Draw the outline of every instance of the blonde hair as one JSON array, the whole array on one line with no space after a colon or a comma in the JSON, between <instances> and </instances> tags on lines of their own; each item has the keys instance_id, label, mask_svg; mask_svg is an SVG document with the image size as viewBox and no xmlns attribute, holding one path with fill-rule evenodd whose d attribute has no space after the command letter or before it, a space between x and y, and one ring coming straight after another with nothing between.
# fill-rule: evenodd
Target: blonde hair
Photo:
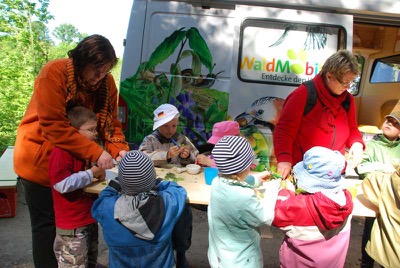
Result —
<instances>
[{"instance_id":1,"label":"blonde hair","mask_svg":"<svg viewBox=\"0 0 400 268\"><path fill-rule=\"evenodd\" d=\"M328 72L335 76L336 79L341 80L344 75L349 72L356 75L359 73L359 69L358 62L356 58L350 51L346 50L339 50L328 58L325 62L319 74L325 79Z\"/></svg>"}]
</instances>

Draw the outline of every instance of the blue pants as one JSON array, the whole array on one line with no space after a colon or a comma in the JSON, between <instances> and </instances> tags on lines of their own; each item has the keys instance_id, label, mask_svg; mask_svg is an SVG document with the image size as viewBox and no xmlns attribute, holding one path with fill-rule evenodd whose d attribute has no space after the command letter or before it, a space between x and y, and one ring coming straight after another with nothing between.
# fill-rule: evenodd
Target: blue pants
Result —
<instances>
[{"instance_id":1,"label":"blue pants","mask_svg":"<svg viewBox=\"0 0 400 268\"><path fill-rule=\"evenodd\" d=\"M190 247L191 246L192 226L192 213L191 206L187 204L186 205L180 217L174 227L172 234L172 242L174 250L178 252L183 252L187 251Z\"/></svg>"},{"instance_id":2,"label":"blue pants","mask_svg":"<svg viewBox=\"0 0 400 268\"><path fill-rule=\"evenodd\" d=\"M33 257L35 268L47 268L58 267L53 248L56 232L55 221L51 188L34 183L19 177L19 180L22 184L24 190L26 203L27 203L30 215L31 224Z\"/></svg>"}]
</instances>

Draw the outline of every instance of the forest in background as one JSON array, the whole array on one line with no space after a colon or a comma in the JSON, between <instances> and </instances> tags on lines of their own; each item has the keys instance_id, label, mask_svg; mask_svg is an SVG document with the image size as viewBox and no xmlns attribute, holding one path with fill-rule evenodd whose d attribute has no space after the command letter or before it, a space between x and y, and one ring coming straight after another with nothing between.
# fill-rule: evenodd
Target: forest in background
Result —
<instances>
[{"instance_id":1,"label":"forest in background","mask_svg":"<svg viewBox=\"0 0 400 268\"><path fill-rule=\"evenodd\" d=\"M76 46L81 39L88 35L84 33L80 33L74 25L70 24L62 24L55 28L52 34L56 40L53 40L49 32L48 23L55 17L48 12L49 0L0 0L0 108L0 153L8 146L14 145L17 128L29 102L33 89L33 85L36 77L45 63L53 59L67 57L67 52ZM121 63L121 59L118 64L112 71L118 87L120 77Z\"/></svg>"}]
</instances>

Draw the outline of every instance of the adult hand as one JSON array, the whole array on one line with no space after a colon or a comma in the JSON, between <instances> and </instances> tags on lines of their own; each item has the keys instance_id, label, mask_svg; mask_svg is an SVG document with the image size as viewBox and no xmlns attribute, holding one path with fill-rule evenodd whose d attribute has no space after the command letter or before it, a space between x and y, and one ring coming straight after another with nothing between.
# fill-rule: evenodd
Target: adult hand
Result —
<instances>
[{"instance_id":1,"label":"adult hand","mask_svg":"<svg viewBox=\"0 0 400 268\"><path fill-rule=\"evenodd\" d=\"M116 161L119 162L120 162L122 158L126 155L127 151L123 150L122 150L118 153L120 154L116 157Z\"/></svg>"},{"instance_id":2,"label":"adult hand","mask_svg":"<svg viewBox=\"0 0 400 268\"><path fill-rule=\"evenodd\" d=\"M180 152L180 150L178 146L174 146L172 147L168 150L167 157L168 159L171 158L178 156Z\"/></svg>"},{"instance_id":3,"label":"adult hand","mask_svg":"<svg viewBox=\"0 0 400 268\"><path fill-rule=\"evenodd\" d=\"M97 166L104 169L110 169L114 167L112 156L107 152L105 151L104 150L98 159L97 162Z\"/></svg>"},{"instance_id":4,"label":"adult hand","mask_svg":"<svg viewBox=\"0 0 400 268\"><path fill-rule=\"evenodd\" d=\"M356 143L353 143L349 151L348 158L351 160L349 161L351 164L351 168L355 168L361 163L363 155L363 147L362 143L358 142L354 142Z\"/></svg>"},{"instance_id":5,"label":"adult hand","mask_svg":"<svg viewBox=\"0 0 400 268\"><path fill-rule=\"evenodd\" d=\"M290 173L292 168L292 166L290 162L279 162L277 165L277 173L281 175L283 179L286 179Z\"/></svg>"}]
</instances>

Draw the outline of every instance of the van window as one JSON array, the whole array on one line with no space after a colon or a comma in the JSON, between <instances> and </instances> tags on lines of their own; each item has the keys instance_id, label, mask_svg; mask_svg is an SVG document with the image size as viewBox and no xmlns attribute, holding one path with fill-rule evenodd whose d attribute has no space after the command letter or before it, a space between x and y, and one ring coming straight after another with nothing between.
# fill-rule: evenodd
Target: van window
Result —
<instances>
[{"instance_id":1,"label":"van window","mask_svg":"<svg viewBox=\"0 0 400 268\"><path fill-rule=\"evenodd\" d=\"M375 60L373 65L372 70L370 81L370 83L387 83L400 82L399 67L400 69L400 55L396 55L388 57L377 59Z\"/></svg>"},{"instance_id":2,"label":"van window","mask_svg":"<svg viewBox=\"0 0 400 268\"><path fill-rule=\"evenodd\" d=\"M365 63L365 59L363 56L359 55L355 55L356 58L358 62L359 69L359 73L353 81L353 83L349 89L347 91L353 95L357 95L360 89L362 76L363 71Z\"/></svg>"},{"instance_id":3,"label":"van window","mask_svg":"<svg viewBox=\"0 0 400 268\"><path fill-rule=\"evenodd\" d=\"M346 38L346 31L342 26L311 23L309 24L267 19L263 20L257 19L249 19L244 21L241 27L238 72L239 79L246 82L252 82L291 85L298 85L305 81L312 79L320 70L325 60L331 55L339 49L345 48Z\"/></svg>"}]
</instances>

